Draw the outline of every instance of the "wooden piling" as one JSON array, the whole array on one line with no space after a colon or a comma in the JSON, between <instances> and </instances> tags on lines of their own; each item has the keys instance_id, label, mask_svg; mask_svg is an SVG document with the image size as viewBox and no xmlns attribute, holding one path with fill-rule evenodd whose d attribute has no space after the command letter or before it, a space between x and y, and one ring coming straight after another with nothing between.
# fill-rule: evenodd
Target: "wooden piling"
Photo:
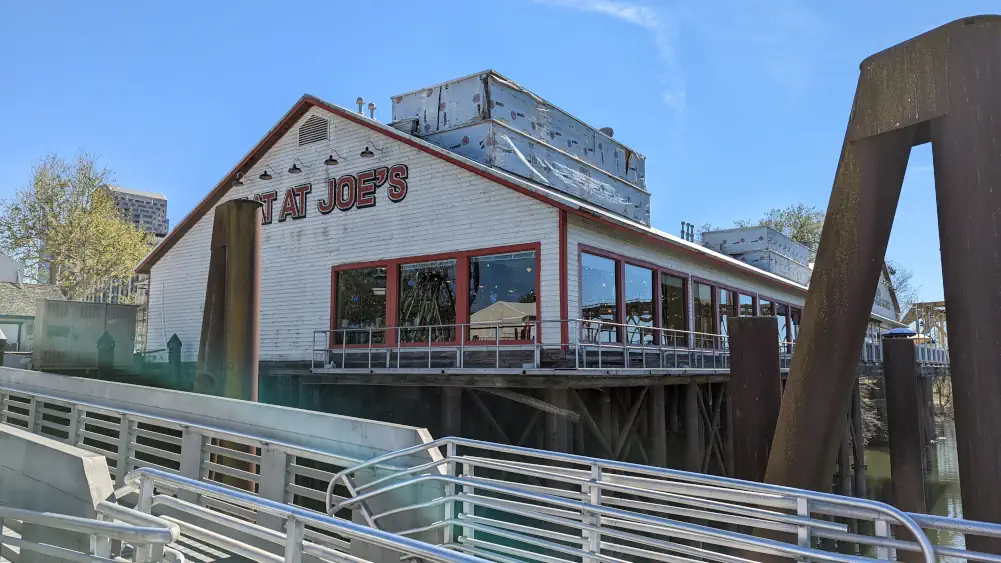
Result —
<instances>
[{"instance_id":1,"label":"wooden piling","mask_svg":"<svg viewBox=\"0 0 1001 563\"><path fill-rule=\"evenodd\" d=\"M699 410L700 395L698 382L690 381L685 387L685 421L684 425L685 437L685 468L690 471L701 472L702 462L702 437L701 422Z\"/></svg>"},{"instance_id":2,"label":"wooden piling","mask_svg":"<svg viewBox=\"0 0 1001 563\"><path fill-rule=\"evenodd\" d=\"M917 367L913 339L883 339L883 351L891 470L892 502L899 509L910 512L922 512L926 510L924 493L922 453L924 444L921 439L923 421L920 412Z\"/></svg>"},{"instance_id":3,"label":"wooden piling","mask_svg":"<svg viewBox=\"0 0 1001 563\"><path fill-rule=\"evenodd\" d=\"M730 320L729 325L731 362L731 379L728 384L733 418L734 438L734 471L737 478L754 481L763 481L782 399L777 325L775 317L741 317Z\"/></svg>"},{"instance_id":4,"label":"wooden piling","mask_svg":"<svg viewBox=\"0 0 1001 563\"><path fill-rule=\"evenodd\" d=\"M650 425L649 439L651 443L652 464L661 467L667 467L667 431L665 385L654 385L650 387L651 392L648 407L650 414Z\"/></svg>"}]
</instances>

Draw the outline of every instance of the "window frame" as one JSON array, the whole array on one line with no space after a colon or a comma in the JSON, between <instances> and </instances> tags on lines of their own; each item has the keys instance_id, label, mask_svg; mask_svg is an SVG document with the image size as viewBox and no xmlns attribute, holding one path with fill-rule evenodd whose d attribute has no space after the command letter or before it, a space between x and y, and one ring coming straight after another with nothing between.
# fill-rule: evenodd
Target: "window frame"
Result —
<instances>
[{"instance_id":1,"label":"window frame","mask_svg":"<svg viewBox=\"0 0 1001 563\"><path fill-rule=\"evenodd\" d=\"M782 305L786 307L788 311L786 318L786 333L787 337L792 334L791 330L792 322L792 310L798 310L800 314L801 322L802 323L803 306L794 304L783 300L775 299L761 294L760 298L767 300L776 306L778 305ZM790 343L795 343L795 339L792 340L780 341L780 345L786 346ZM771 315L777 317L777 308L776 311L776 315Z\"/></svg>"},{"instance_id":2,"label":"window frame","mask_svg":"<svg viewBox=\"0 0 1001 563\"><path fill-rule=\"evenodd\" d=\"M327 344L332 348L368 348L369 344L353 345L334 344L337 315L337 274L342 271L363 268L384 267L387 271L386 294L386 335L384 343L374 347L427 347L427 342L397 342L397 331L399 327L399 279L400 265L443 260L456 260L456 325L469 325L469 259L475 257L530 251L535 252L536 320L541 319L542 303L541 265L542 261L541 242L525 243L472 249L432 254L405 256L381 260L344 263L331 266L329 326L331 331ZM516 340L501 340L501 344L520 344L542 342L541 324L536 326L536 339ZM458 328L452 340L432 342L431 346L446 347L459 345ZM484 341L470 341L467 329L464 346L484 345Z\"/></svg>"},{"instance_id":3,"label":"window frame","mask_svg":"<svg viewBox=\"0 0 1001 563\"><path fill-rule=\"evenodd\" d=\"M636 325L639 330L645 328L662 329L662 294L661 277L665 275L681 279L684 297L684 332L690 331L692 310L691 297L692 276L687 273L675 270L650 262L585 244L577 244L577 265L578 269L576 310L578 319L582 316L583 305L583 254L588 254L612 260L615 264L616 286L616 318L614 322L619 325L625 325L625 265L627 264L651 270L653 274L653 288L654 322L653 327L644 327ZM612 342L602 343L602 346L626 346L627 330L618 330L616 339ZM649 345L653 347L662 345L657 343ZM655 333L662 333L658 329Z\"/></svg>"}]
</instances>

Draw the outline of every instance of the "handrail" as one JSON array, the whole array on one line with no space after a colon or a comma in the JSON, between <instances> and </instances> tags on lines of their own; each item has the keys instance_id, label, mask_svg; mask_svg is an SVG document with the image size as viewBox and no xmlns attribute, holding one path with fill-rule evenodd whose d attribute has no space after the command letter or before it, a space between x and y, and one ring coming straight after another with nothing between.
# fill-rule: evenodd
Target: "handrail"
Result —
<instances>
[{"instance_id":1,"label":"handrail","mask_svg":"<svg viewBox=\"0 0 1001 563\"><path fill-rule=\"evenodd\" d=\"M442 475L438 472L387 484L393 475L356 487L356 495L337 504L332 503L333 486L361 469L388 462L397 457L413 454L421 449L446 447L449 454L442 463L452 469L457 466L476 467L475 459L454 454L459 446L470 447L550 461L561 465L540 465L547 473L520 470L517 464L498 461L508 471L541 478L559 477L570 472L565 466L574 463L590 467L590 477L556 480L580 485L582 490L621 492L637 497L684 499L717 498L734 503L745 503L729 511L737 515L751 503L764 501L768 505L796 509L799 516L808 516L812 510L822 514L825 507L834 506L859 518L861 513L876 514L876 520L901 526L909 531L915 543L903 543L922 553L927 563L935 561L935 549L913 517L891 506L874 501L786 487L576 455L492 443L462 438L442 438L432 442L378 457L338 473L328 484L326 500L327 513L358 504L378 495L422 482L433 481L445 483L447 491L467 487L521 498L524 502L535 503L628 521L641 526L651 525L671 528L676 532L711 538L735 547L751 548L756 546L769 552L777 550L786 555L841 561L851 560L822 551L806 550L783 543L760 543L752 536L730 537L731 533L707 526L682 527L675 521L594 503L589 503L534 490L526 485L489 479ZM628 475L605 472L610 470L673 479L679 487L685 483L701 486L686 493L666 493L655 490L617 485L607 479L629 479ZM826 523L816 525L800 520L786 520L789 524L816 529L816 536L833 536L847 534ZM772 516L751 512L757 522L785 520L778 512ZM887 537L858 536L873 545L886 545ZM714 510L722 509L718 502L707 506ZM404 471L395 476L402 477L412 472ZM458 502L470 503L468 496ZM373 520L389 514L373 515Z\"/></svg>"},{"instance_id":2,"label":"handrail","mask_svg":"<svg viewBox=\"0 0 1001 563\"><path fill-rule=\"evenodd\" d=\"M420 557L429 561L441 562L484 563L483 559L461 554L454 551L355 523L291 505L276 502L233 489L187 478L153 468L140 468L126 475L126 482L140 490L140 506L151 506L154 485L158 483L200 494L223 498L227 501L251 506L259 512L287 518L297 526L308 525L333 531L346 537L388 549ZM300 534L299 538L300 550L302 541ZM149 499L144 499L142 495L147 495Z\"/></svg>"},{"instance_id":3,"label":"handrail","mask_svg":"<svg viewBox=\"0 0 1001 563\"><path fill-rule=\"evenodd\" d=\"M92 519L56 513L27 510L0 505L0 520L10 519L32 524L105 537L130 542L160 544L169 544L179 537L178 527L164 520L121 506L114 505L103 500L98 506L98 512L122 520L127 518L137 521L142 521L150 524L145 526Z\"/></svg>"}]
</instances>

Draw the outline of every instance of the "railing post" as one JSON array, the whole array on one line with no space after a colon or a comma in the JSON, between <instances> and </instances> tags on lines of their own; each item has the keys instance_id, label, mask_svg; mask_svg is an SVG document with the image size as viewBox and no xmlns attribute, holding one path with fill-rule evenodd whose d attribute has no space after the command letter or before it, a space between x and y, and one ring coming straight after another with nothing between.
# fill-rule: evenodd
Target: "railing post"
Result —
<instances>
[{"instance_id":1,"label":"railing post","mask_svg":"<svg viewBox=\"0 0 1001 563\"><path fill-rule=\"evenodd\" d=\"M459 341L457 351L456 368L463 368L464 348L464 344L466 337L465 324L459 324Z\"/></svg>"},{"instance_id":2,"label":"railing post","mask_svg":"<svg viewBox=\"0 0 1001 563\"><path fill-rule=\"evenodd\" d=\"M181 457L179 467L179 473L183 476L195 480L201 480L201 472L204 437L202 433L189 426L182 429ZM178 499L197 504L198 494L192 491L182 490L178 492Z\"/></svg>"},{"instance_id":3,"label":"railing post","mask_svg":"<svg viewBox=\"0 0 1001 563\"><path fill-rule=\"evenodd\" d=\"M286 491L288 479L288 454L270 444L264 444L261 449L261 458L258 495L262 498L283 504L286 504ZM280 531L282 524L281 518L270 514L258 513L257 524L264 527Z\"/></svg>"},{"instance_id":4,"label":"railing post","mask_svg":"<svg viewBox=\"0 0 1001 563\"><path fill-rule=\"evenodd\" d=\"M533 366L536 369L541 368L541 351L539 343L540 333L541 327L537 319L533 327L533 347L534 351Z\"/></svg>"},{"instance_id":5,"label":"railing post","mask_svg":"<svg viewBox=\"0 0 1001 563\"><path fill-rule=\"evenodd\" d=\"M368 332L368 369L371 370L372 366L372 360L373 332L371 327Z\"/></svg>"},{"instance_id":6,"label":"railing post","mask_svg":"<svg viewBox=\"0 0 1001 563\"><path fill-rule=\"evenodd\" d=\"M495 369L500 369L500 332L501 330L499 325L495 325Z\"/></svg>"},{"instance_id":7,"label":"railing post","mask_svg":"<svg viewBox=\"0 0 1001 563\"><path fill-rule=\"evenodd\" d=\"M70 445L77 446L77 433L79 426L79 411L78 407L75 403L70 406L68 434L67 441Z\"/></svg>"},{"instance_id":8,"label":"railing post","mask_svg":"<svg viewBox=\"0 0 1001 563\"><path fill-rule=\"evenodd\" d=\"M115 487L119 488L125 485L124 479L128 471L131 437L131 422L128 415L124 413L120 413L120 421L118 445L116 459L115 482Z\"/></svg>"},{"instance_id":9,"label":"railing post","mask_svg":"<svg viewBox=\"0 0 1001 563\"><path fill-rule=\"evenodd\" d=\"M302 551L305 527L303 522L293 515L289 515L286 522L286 541L284 559L284 563L301 563L302 559Z\"/></svg>"},{"instance_id":10,"label":"railing post","mask_svg":"<svg viewBox=\"0 0 1001 563\"><path fill-rule=\"evenodd\" d=\"M890 527L887 521L884 518L878 517L875 521L875 530L874 535L877 537L889 539L890 537ZM876 546L876 559L886 560L890 560L890 548L883 546Z\"/></svg>"},{"instance_id":11,"label":"railing post","mask_svg":"<svg viewBox=\"0 0 1001 563\"><path fill-rule=\"evenodd\" d=\"M430 369L432 365L432 327L428 325L427 331L428 329L428 368Z\"/></svg>"},{"instance_id":12,"label":"railing post","mask_svg":"<svg viewBox=\"0 0 1001 563\"><path fill-rule=\"evenodd\" d=\"M32 433L37 433L37 422L39 417L40 405L40 399L34 395L30 395L30 402L28 406L28 413L27 430Z\"/></svg>"},{"instance_id":13,"label":"railing post","mask_svg":"<svg viewBox=\"0 0 1001 563\"><path fill-rule=\"evenodd\" d=\"M462 466L463 477L472 482L474 475L474 467L464 463ZM474 507L472 503L464 502L463 505L463 516L467 517L474 515ZM464 526L463 529L463 537L470 539L472 539L475 532L472 528ZM468 485L462 485L462 491L466 496L475 494L475 489ZM468 486L470 490L466 490Z\"/></svg>"},{"instance_id":14,"label":"railing post","mask_svg":"<svg viewBox=\"0 0 1001 563\"><path fill-rule=\"evenodd\" d=\"M450 482L445 485L445 494L448 501L445 505L445 519L448 523L444 529L444 545L451 545L454 540L454 525L453 523L456 518L455 503L454 499L455 495L455 484ZM446 465L446 470L449 477L456 477L455 457L456 449L455 443L450 441L446 446L446 457L449 461Z\"/></svg>"},{"instance_id":15,"label":"railing post","mask_svg":"<svg viewBox=\"0 0 1001 563\"><path fill-rule=\"evenodd\" d=\"M805 548L811 548L812 544L812 531L809 525L804 524L797 526L797 541L799 546ZM797 498L797 515L804 518L809 518L810 514L810 510L809 499L805 498ZM810 559L806 559L804 563L809 563Z\"/></svg>"}]
</instances>

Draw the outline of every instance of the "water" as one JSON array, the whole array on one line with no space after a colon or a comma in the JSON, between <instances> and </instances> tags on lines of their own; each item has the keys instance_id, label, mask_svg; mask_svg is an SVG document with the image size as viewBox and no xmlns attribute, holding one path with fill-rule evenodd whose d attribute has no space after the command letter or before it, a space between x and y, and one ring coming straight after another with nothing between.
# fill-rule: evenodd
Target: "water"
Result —
<instances>
[{"instance_id":1,"label":"water","mask_svg":"<svg viewBox=\"0 0 1001 563\"><path fill-rule=\"evenodd\" d=\"M928 512L932 514L959 518L963 517L955 434L955 424L951 419L937 420L936 427L937 441L928 447L925 471L925 493ZM890 501L890 463L888 451L884 448L868 448L864 454L867 467L867 485L870 498L886 502ZM965 549L965 542L962 535L951 532L928 531L928 537L934 544Z\"/></svg>"}]
</instances>

